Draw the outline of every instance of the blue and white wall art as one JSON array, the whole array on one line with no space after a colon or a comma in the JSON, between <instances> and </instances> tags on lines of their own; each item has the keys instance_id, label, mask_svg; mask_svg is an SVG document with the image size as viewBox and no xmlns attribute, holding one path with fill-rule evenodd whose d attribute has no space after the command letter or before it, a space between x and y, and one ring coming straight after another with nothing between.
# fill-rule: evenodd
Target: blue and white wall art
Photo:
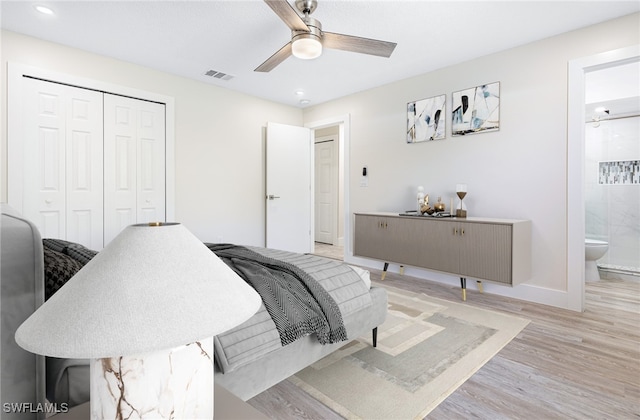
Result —
<instances>
[{"instance_id":1,"label":"blue and white wall art","mask_svg":"<svg viewBox=\"0 0 640 420\"><path fill-rule=\"evenodd\" d=\"M456 136L482 132L499 130L500 122L500 82L494 82L494 83L483 85L452 93L452 135Z\"/></svg>"},{"instance_id":2,"label":"blue and white wall art","mask_svg":"<svg viewBox=\"0 0 640 420\"><path fill-rule=\"evenodd\" d=\"M446 95L442 95L409 103L407 105L407 143L412 143L444 139L446 123L445 116L445 109Z\"/></svg>"}]
</instances>

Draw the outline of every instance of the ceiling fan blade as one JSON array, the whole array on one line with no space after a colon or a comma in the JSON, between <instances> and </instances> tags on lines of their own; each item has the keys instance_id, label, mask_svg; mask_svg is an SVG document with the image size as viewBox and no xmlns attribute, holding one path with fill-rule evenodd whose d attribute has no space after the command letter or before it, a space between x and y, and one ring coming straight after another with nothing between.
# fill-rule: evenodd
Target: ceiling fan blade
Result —
<instances>
[{"instance_id":1,"label":"ceiling fan blade","mask_svg":"<svg viewBox=\"0 0 640 420\"><path fill-rule=\"evenodd\" d=\"M323 32L323 46L326 48L342 50L384 57L390 57L397 44L392 42L383 41L329 32Z\"/></svg>"},{"instance_id":2,"label":"ceiling fan blade","mask_svg":"<svg viewBox=\"0 0 640 420\"><path fill-rule=\"evenodd\" d=\"M280 18L291 30L310 32L309 28L287 0L264 0L267 4Z\"/></svg>"},{"instance_id":3,"label":"ceiling fan blade","mask_svg":"<svg viewBox=\"0 0 640 420\"><path fill-rule=\"evenodd\" d=\"M256 72L268 72L270 71L290 56L292 55L292 46L290 41L280 49L254 70Z\"/></svg>"}]
</instances>

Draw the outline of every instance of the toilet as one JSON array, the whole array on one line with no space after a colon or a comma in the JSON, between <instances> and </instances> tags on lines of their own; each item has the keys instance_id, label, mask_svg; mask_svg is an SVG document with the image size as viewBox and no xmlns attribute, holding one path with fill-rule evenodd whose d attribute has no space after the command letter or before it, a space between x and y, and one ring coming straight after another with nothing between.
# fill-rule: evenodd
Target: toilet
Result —
<instances>
[{"instance_id":1,"label":"toilet","mask_svg":"<svg viewBox=\"0 0 640 420\"><path fill-rule=\"evenodd\" d=\"M585 258L586 262L585 269L585 281L590 282L600 281L600 275L596 263L596 261L604 256L608 249L608 242L604 241L585 238Z\"/></svg>"}]
</instances>

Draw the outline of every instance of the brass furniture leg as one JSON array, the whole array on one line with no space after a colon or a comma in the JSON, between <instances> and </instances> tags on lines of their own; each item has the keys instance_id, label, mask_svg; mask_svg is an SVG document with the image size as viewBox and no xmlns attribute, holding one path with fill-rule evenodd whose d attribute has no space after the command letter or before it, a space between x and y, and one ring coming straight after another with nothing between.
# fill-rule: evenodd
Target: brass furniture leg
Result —
<instances>
[{"instance_id":1,"label":"brass furniture leg","mask_svg":"<svg viewBox=\"0 0 640 420\"><path fill-rule=\"evenodd\" d=\"M383 272L381 276L381 280L384 280L386 276L387 272L387 271L389 264L390 263L386 262L384 264Z\"/></svg>"},{"instance_id":2,"label":"brass furniture leg","mask_svg":"<svg viewBox=\"0 0 640 420\"><path fill-rule=\"evenodd\" d=\"M404 275L404 266L402 265L400 265L400 275Z\"/></svg>"},{"instance_id":3,"label":"brass furniture leg","mask_svg":"<svg viewBox=\"0 0 640 420\"><path fill-rule=\"evenodd\" d=\"M478 280L477 282L477 286L480 293L484 293L482 281Z\"/></svg>"},{"instance_id":4,"label":"brass furniture leg","mask_svg":"<svg viewBox=\"0 0 640 420\"><path fill-rule=\"evenodd\" d=\"M462 298L463 301L466 301L466 279L465 277L461 277L460 280L461 280Z\"/></svg>"}]
</instances>

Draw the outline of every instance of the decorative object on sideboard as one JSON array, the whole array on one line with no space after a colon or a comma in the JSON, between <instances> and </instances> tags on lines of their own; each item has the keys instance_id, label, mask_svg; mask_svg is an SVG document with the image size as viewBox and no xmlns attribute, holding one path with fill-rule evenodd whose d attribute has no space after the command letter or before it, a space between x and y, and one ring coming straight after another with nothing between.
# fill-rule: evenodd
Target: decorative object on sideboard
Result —
<instances>
[{"instance_id":1,"label":"decorative object on sideboard","mask_svg":"<svg viewBox=\"0 0 640 420\"><path fill-rule=\"evenodd\" d=\"M407 143L414 143L427 141L440 140L445 138L446 130L445 105L446 99L446 95L442 95L407 103Z\"/></svg>"},{"instance_id":2,"label":"decorative object on sideboard","mask_svg":"<svg viewBox=\"0 0 640 420\"><path fill-rule=\"evenodd\" d=\"M434 214L435 210L429 204L429 197L428 193L425 197L424 203L420 210L419 214L423 215L425 214L430 215Z\"/></svg>"},{"instance_id":3,"label":"decorative object on sideboard","mask_svg":"<svg viewBox=\"0 0 640 420\"><path fill-rule=\"evenodd\" d=\"M417 209L418 213L421 213L421 210L424 205L425 201L424 187L422 186L418 186L417 191ZM427 200L428 202L428 197Z\"/></svg>"},{"instance_id":4,"label":"decorative object on sideboard","mask_svg":"<svg viewBox=\"0 0 640 420\"><path fill-rule=\"evenodd\" d=\"M452 93L452 135L457 136L482 132L499 130L500 124L500 82L496 82L483 85Z\"/></svg>"},{"instance_id":5,"label":"decorative object on sideboard","mask_svg":"<svg viewBox=\"0 0 640 420\"><path fill-rule=\"evenodd\" d=\"M443 213L445 211L446 207L445 203L443 203L441 197L438 197L438 200L434 205L435 212L439 213Z\"/></svg>"},{"instance_id":6,"label":"decorative object on sideboard","mask_svg":"<svg viewBox=\"0 0 640 420\"><path fill-rule=\"evenodd\" d=\"M464 206L463 204L463 200L467 193L467 185L465 184L457 184L456 187L456 193L460 201L459 205L456 210L456 217L461 218L466 218L467 216L467 211Z\"/></svg>"},{"instance_id":7,"label":"decorative object on sideboard","mask_svg":"<svg viewBox=\"0 0 640 420\"><path fill-rule=\"evenodd\" d=\"M243 280L182 225L174 222L128 226L21 325L15 333L16 343L32 353L65 358L90 358L91 418L130 418L135 411L156 418L213 418L214 392L213 337L249 319L260 308L261 300L257 292Z\"/></svg>"}]
</instances>

